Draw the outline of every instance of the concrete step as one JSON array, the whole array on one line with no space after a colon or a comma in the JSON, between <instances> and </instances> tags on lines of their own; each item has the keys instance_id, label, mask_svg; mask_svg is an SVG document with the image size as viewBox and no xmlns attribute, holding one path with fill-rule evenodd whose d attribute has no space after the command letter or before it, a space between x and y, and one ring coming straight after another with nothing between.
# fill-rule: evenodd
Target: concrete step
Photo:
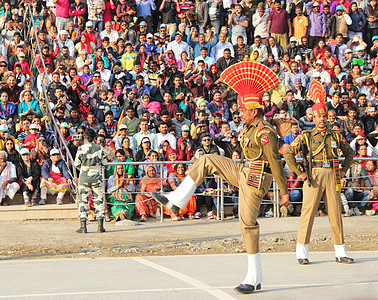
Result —
<instances>
[{"instance_id":1,"label":"concrete step","mask_svg":"<svg viewBox=\"0 0 378 300\"><path fill-rule=\"evenodd\" d=\"M9 198L6 198L8 203L11 205L20 205L24 204L24 201L21 193L19 191L15 196L13 200L9 200ZM47 194L46 204L56 204L56 194L54 195ZM74 202L72 198L69 193L68 191L63 198L63 203L66 204L72 203ZM37 199L39 202L40 198L40 194L39 193Z\"/></svg>"},{"instance_id":2,"label":"concrete step","mask_svg":"<svg viewBox=\"0 0 378 300\"><path fill-rule=\"evenodd\" d=\"M70 204L58 205L54 204L40 205L29 207L24 206L26 205L18 205L0 206L0 221L16 221L39 220L67 219L77 219L78 215L77 204Z\"/></svg>"}]
</instances>

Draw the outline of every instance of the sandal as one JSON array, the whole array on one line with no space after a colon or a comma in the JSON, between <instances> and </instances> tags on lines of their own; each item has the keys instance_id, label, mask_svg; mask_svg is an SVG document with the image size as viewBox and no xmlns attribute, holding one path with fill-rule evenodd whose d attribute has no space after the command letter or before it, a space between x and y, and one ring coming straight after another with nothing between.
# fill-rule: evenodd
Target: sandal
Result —
<instances>
[{"instance_id":1,"label":"sandal","mask_svg":"<svg viewBox=\"0 0 378 300\"><path fill-rule=\"evenodd\" d=\"M146 215L142 215L140 218L140 222L146 222L147 220L147 216Z\"/></svg>"}]
</instances>

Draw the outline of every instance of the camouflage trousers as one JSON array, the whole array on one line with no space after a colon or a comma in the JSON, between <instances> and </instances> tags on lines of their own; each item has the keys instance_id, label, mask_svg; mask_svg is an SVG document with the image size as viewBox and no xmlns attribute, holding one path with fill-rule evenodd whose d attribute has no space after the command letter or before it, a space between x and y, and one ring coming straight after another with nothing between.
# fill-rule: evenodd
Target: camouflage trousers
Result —
<instances>
[{"instance_id":1,"label":"camouflage trousers","mask_svg":"<svg viewBox=\"0 0 378 300\"><path fill-rule=\"evenodd\" d=\"M94 202L95 209L96 219L105 219L105 205L103 195L104 188L104 184L102 180L93 182L84 182L83 180L79 180L78 191L78 211L79 209L78 215L81 221L87 220L88 212L88 204L90 192L92 189L93 204Z\"/></svg>"}]
</instances>

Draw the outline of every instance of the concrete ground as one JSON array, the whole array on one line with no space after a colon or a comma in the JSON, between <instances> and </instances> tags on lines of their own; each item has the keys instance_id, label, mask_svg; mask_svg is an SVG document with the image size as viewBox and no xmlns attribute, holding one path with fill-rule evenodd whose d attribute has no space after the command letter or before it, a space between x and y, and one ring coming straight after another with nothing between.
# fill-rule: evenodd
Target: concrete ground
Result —
<instances>
[{"instance_id":1,"label":"concrete ground","mask_svg":"<svg viewBox=\"0 0 378 300\"><path fill-rule=\"evenodd\" d=\"M238 295L232 289L244 279L246 268L246 254L216 254L208 255L100 258L28 260L0 261L1 279L0 299L151 299L276 299L377 299L378 289L378 251L364 252L357 251L351 253L357 262L353 265L336 264L333 252L324 252L310 253L311 265L303 266L297 264L294 253L262 253L262 261L264 276L262 290L251 295Z\"/></svg>"}]
</instances>

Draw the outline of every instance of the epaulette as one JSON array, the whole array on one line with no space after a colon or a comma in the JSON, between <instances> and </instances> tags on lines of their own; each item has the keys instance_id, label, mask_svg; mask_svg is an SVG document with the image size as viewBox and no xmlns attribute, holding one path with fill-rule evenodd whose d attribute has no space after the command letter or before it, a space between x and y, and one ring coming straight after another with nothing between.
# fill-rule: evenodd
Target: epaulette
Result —
<instances>
[{"instance_id":1,"label":"epaulette","mask_svg":"<svg viewBox=\"0 0 378 300\"><path fill-rule=\"evenodd\" d=\"M303 138L303 135L301 134L299 135L298 135L290 145L291 147L295 147L300 143Z\"/></svg>"},{"instance_id":2,"label":"epaulette","mask_svg":"<svg viewBox=\"0 0 378 300\"><path fill-rule=\"evenodd\" d=\"M264 127L265 129L265 125L263 124L262 124L258 126L257 130L259 131L263 129Z\"/></svg>"}]
</instances>

